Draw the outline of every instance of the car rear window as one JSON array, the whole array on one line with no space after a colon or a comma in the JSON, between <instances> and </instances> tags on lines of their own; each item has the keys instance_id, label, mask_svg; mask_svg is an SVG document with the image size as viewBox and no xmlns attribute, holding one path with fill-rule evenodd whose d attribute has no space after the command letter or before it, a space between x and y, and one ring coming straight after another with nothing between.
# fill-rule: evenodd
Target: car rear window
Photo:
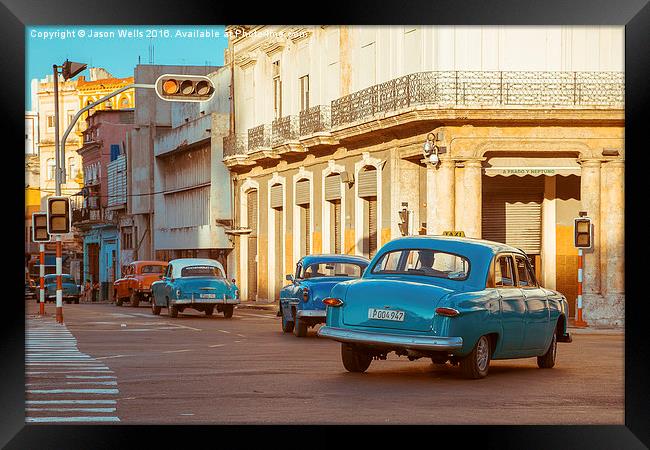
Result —
<instances>
[{"instance_id":1,"label":"car rear window","mask_svg":"<svg viewBox=\"0 0 650 450\"><path fill-rule=\"evenodd\" d=\"M357 264L336 262L321 262L323 263L311 264L305 269L303 274L303 278L330 277L360 277L366 267Z\"/></svg>"},{"instance_id":2,"label":"car rear window","mask_svg":"<svg viewBox=\"0 0 650 450\"><path fill-rule=\"evenodd\" d=\"M144 265L146 266L142 266L141 271L142 274L156 274L163 273L165 270L165 266L159 265Z\"/></svg>"},{"instance_id":3,"label":"car rear window","mask_svg":"<svg viewBox=\"0 0 650 450\"><path fill-rule=\"evenodd\" d=\"M401 249L388 252L381 256L372 269L372 274L401 274L427 276L456 280L463 280L467 279L470 268L469 260L460 255L429 249Z\"/></svg>"},{"instance_id":4,"label":"car rear window","mask_svg":"<svg viewBox=\"0 0 650 450\"><path fill-rule=\"evenodd\" d=\"M188 266L181 269L181 277L201 276L218 277L224 277L223 273L219 267L211 266Z\"/></svg>"}]
</instances>

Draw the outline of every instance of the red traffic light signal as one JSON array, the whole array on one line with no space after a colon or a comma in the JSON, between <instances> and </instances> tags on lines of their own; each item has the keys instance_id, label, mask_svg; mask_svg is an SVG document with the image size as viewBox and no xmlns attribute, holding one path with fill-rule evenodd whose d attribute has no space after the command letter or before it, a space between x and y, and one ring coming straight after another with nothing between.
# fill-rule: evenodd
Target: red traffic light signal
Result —
<instances>
[{"instance_id":1,"label":"red traffic light signal","mask_svg":"<svg viewBox=\"0 0 650 450\"><path fill-rule=\"evenodd\" d=\"M47 200L48 209L47 207L47 230L49 234L66 234L70 232L71 225L70 216L70 207L69 198L65 197L49 197Z\"/></svg>"},{"instance_id":2,"label":"red traffic light signal","mask_svg":"<svg viewBox=\"0 0 650 450\"><path fill-rule=\"evenodd\" d=\"M47 213L43 212L32 213L32 241L37 243L50 241L50 236L47 230Z\"/></svg>"},{"instance_id":3,"label":"red traffic light signal","mask_svg":"<svg viewBox=\"0 0 650 450\"><path fill-rule=\"evenodd\" d=\"M207 101L214 95L215 89L210 79L206 76L192 75L186 75L164 74L157 79L155 85L155 90L157 94L161 99L169 101L188 101L192 102Z\"/></svg>"},{"instance_id":4,"label":"red traffic light signal","mask_svg":"<svg viewBox=\"0 0 650 450\"><path fill-rule=\"evenodd\" d=\"M591 219L586 217L579 218L574 218L574 244L576 248L590 248L592 245L592 232Z\"/></svg>"}]
</instances>

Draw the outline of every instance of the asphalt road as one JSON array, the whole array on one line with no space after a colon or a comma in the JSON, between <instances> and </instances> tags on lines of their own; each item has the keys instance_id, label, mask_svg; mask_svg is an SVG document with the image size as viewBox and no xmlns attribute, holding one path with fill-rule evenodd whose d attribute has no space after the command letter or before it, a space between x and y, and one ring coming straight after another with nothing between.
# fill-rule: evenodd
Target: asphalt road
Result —
<instances>
[{"instance_id":1,"label":"asphalt road","mask_svg":"<svg viewBox=\"0 0 650 450\"><path fill-rule=\"evenodd\" d=\"M81 401L85 404L72 407L99 411L69 411L70 404L30 403L27 417L87 417L92 420L136 424L364 424L404 423L415 424L624 424L624 338L622 334L579 333L571 344L558 344L558 359L554 369L538 369L534 358L491 362L489 377L481 380L463 380L456 366L435 367L427 358L414 361L390 355L387 361L374 361L365 374L347 373L341 364L339 343L317 337L313 328L306 339L283 333L274 312L245 308L236 309L233 318L225 319L221 313L210 317L188 309L175 320L168 317L165 309L160 316L153 316L147 302L136 308L103 304L64 305L65 326L73 338L58 337L70 346L70 353L60 352L61 361L27 369L27 401L46 402ZM36 302L27 301L27 331L53 327L55 307L48 303L45 318L38 318ZM68 389L71 375L74 383L87 381L88 391L59 393L29 393L29 390L60 390L62 382ZM40 351L40 359L48 347L31 345ZM65 354L80 356L68 363ZM39 408L59 411L39 412ZM104 404L90 404L101 399Z\"/></svg>"}]
</instances>

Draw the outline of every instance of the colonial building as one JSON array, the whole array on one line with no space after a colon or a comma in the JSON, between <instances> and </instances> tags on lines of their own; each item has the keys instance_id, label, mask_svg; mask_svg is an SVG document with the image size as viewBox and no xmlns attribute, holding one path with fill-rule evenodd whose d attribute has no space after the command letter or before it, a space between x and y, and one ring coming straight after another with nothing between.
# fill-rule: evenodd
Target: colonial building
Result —
<instances>
[{"instance_id":1,"label":"colonial building","mask_svg":"<svg viewBox=\"0 0 650 450\"><path fill-rule=\"evenodd\" d=\"M467 236L505 242L525 250L530 255L541 283L565 293L575 313L578 256L573 244L573 218L585 210L594 223L595 245L585 256L584 316L589 324L622 324L624 315L623 217L624 127L623 29L614 27L491 27L413 26L371 27L322 26L314 27L227 27L231 34L227 56L234 73L234 122L224 144L224 161L233 173L237 270L243 298L263 302L276 302L285 277L302 255L313 253L347 253L373 256L380 246L401 234L399 211L406 207L410 214L410 233L440 234L446 231L463 231ZM428 140L436 159L423 154L423 144Z\"/></svg>"},{"instance_id":2,"label":"colonial building","mask_svg":"<svg viewBox=\"0 0 650 450\"><path fill-rule=\"evenodd\" d=\"M83 281L88 280L92 283L100 282L100 299L108 299L113 291L110 287L115 279L121 277L120 254L120 241L118 233L119 218L118 213L123 207L126 193L125 178L125 163L124 159L126 134L134 127L134 111L130 109L115 110L106 109L95 112L87 118L87 127L83 133L84 145L77 151L82 158L84 180L82 205L73 210L73 225L82 232L83 244Z\"/></svg>"}]
</instances>

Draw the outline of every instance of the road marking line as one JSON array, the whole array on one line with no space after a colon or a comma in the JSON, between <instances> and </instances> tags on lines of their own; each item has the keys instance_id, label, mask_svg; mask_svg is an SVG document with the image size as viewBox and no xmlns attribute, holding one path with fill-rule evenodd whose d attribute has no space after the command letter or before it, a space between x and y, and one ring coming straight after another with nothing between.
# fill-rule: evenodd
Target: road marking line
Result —
<instances>
[{"instance_id":1,"label":"road marking line","mask_svg":"<svg viewBox=\"0 0 650 450\"><path fill-rule=\"evenodd\" d=\"M212 348L225 346L227 344L218 344L214 345L211 345L208 347Z\"/></svg>"},{"instance_id":2,"label":"road marking line","mask_svg":"<svg viewBox=\"0 0 650 450\"><path fill-rule=\"evenodd\" d=\"M200 331L204 331L201 329L195 328L179 324L172 324L180 328L191 329L189 330Z\"/></svg>"},{"instance_id":3,"label":"road marking line","mask_svg":"<svg viewBox=\"0 0 650 450\"><path fill-rule=\"evenodd\" d=\"M107 368L100 367L90 370L84 370L80 369L80 370L57 371L44 371L26 372L25 375L31 375L57 373L92 373L96 372L103 373L113 373L113 371Z\"/></svg>"},{"instance_id":4,"label":"road marking line","mask_svg":"<svg viewBox=\"0 0 650 450\"><path fill-rule=\"evenodd\" d=\"M236 334L237 336L245 338L246 336L242 334Z\"/></svg>"},{"instance_id":5,"label":"road marking line","mask_svg":"<svg viewBox=\"0 0 650 450\"><path fill-rule=\"evenodd\" d=\"M180 413L181 416L193 416L196 414L192 413Z\"/></svg>"},{"instance_id":6,"label":"road marking line","mask_svg":"<svg viewBox=\"0 0 650 450\"><path fill-rule=\"evenodd\" d=\"M165 353L173 353L182 352L186 352L193 351L190 349L184 349L182 350L165 351L162 352Z\"/></svg>"},{"instance_id":7,"label":"road marking line","mask_svg":"<svg viewBox=\"0 0 650 450\"><path fill-rule=\"evenodd\" d=\"M228 334L230 334L230 332L225 330L222 330L218 329L217 331Z\"/></svg>"},{"instance_id":8,"label":"road marking line","mask_svg":"<svg viewBox=\"0 0 650 450\"><path fill-rule=\"evenodd\" d=\"M98 357L94 359L98 360L109 359L116 358L132 356L136 356L134 355L114 355L112 356Z\"/></svg>"},{"instance_id":9,"label":"road marking line","mask_svg":"<svg viewBox=\"0 0 650 450\"><path fill-rule=\"evenodd\" d=\"M38 394L53 394L76 393L102 394L117 394L119 393L118 389L38 389L34 390L27 390L27 393Z\"/></svg>"},{"instance_id":10,"label":"road marking line","mask_svg":"<svg viewBox=\"0 0 650 450\"><path fill-rule=\"evenodd\" d=\"M51 404L116 404L118 400L112 399L104 399L92 400L86 399L80 400L76 400L27 400L26 404L42 405Z\"/></svg>"},{"instance_id":11,"label":"road marking line","mask_svg":"<svg viewBox=\"0 0 650 450\"><path fill-rule=\"evenodd\" d=\"M91 422L120 422L119 418L115 416L106 417L98 416L94 417L40 417L36 418L32 417L27 417L26 420L28 422Z\"/></svg>"},{"instance_id":12,"label":"road marking line","mask_svg":"<svg viewBox=\"0 0 650 450\"><path fill-rule=\"evenodd\" d=\"M81 384L88 385L111 385L116 386L118 382L114 381L68 381L64 384L69 385Z\"/></svg>"},{"instance_id":13,"label":"road marking line","mask_svg":"<svg viewBox=\"0 0 650 450\"><path fill-rule=\"evenodd\" d=\"M75 379L105 379L116 378L116 376L110 375L95 375L91 376L79 375L66 375L66 378Z\"/></svg>"},{"instance_id":14,"label":"road marking line","mask_svg":"<svg viewBox=\"0 0 650 450\"><path fill-rule=\"evenodd\" d=\"M65 412L72 411L95 412L115 412L117 408L26 408L26 411L30 411L39 412L43 411L45 412L49 411L50 412Z\"/></svg>"}]
</instances>

